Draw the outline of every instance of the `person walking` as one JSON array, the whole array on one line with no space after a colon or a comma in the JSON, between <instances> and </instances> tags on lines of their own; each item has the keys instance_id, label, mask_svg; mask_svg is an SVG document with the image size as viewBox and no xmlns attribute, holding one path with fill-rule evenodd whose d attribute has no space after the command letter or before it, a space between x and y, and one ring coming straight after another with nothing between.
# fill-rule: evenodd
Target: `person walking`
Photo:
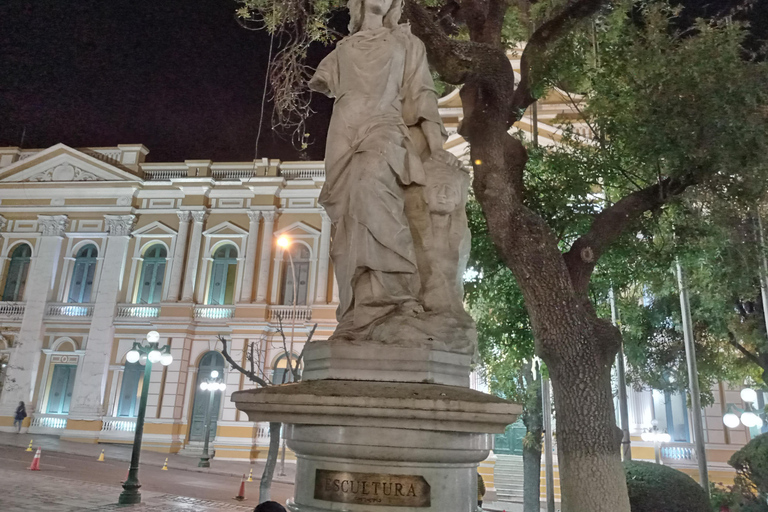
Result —
<instances>
[{"instance_id":1,"label":"person walking","mask_svg":"<svg viewBox=\"0 0 768 512\"><path fill-rule=\"evenodd\" d=\"M14 417L14 425L17 430L17 434L20 433L24 418L26 418L27 414L25 409L25 405L23 401L20 401L18 406L16 409Z\"/></svg>"},{"instance_id":2,"label":"person walking","mask_svg":"<svg viewBox=\"0 0 768 512\"><path fill-rule=\"evenodd\" d=\"M254 512L286 512L286 509L280 504L276 502L272 501L268 501L260 504L255 507Z\"/></svg>"}]
</instances>

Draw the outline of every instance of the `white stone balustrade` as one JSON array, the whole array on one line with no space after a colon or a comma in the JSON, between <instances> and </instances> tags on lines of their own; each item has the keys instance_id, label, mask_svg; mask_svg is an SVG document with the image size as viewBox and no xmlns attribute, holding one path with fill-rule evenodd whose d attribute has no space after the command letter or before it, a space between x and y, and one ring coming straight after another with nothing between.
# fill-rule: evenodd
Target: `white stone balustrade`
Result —
<instances>
[{"instance_id":1,"label":"white stone balustrade","mask_svg":"<svg viewBox=\"0 0 768 512\"><path fill-rule=\"evenodd\" d=\"M269 321L276 321L279 314L283 321L289 321L294 319L294 310L293 306L269 306ZM309 321L312 317L312 311L310 306L296 306L295 315L295 319L301 321Z\"/></svg>"},{"instance_id":2,"label":"white stone balustrade","mask_svg":"<svg viewBox=\"0 0 768 512\"><path fill-rule=\"evenodd\" d=\"M148 305L126 304L119 304L117 310L116 318L157 318L160 314L160 306Z\"/></svg>"},{"instance_id":3,"label":"white stone balustrade","mask_svg":"<svg viewBox=\"0 0 768 512\"><path fill-rule=\"evenodd\" d=\"M228 319L233 317L236 306L203 305L194 306L194 318L200 320L211 320Z\"/></svg>"},{"instance_id":4,"label":"white stone balustrade","mask_svg":"<svg viewBox=\"0 0 768 512\"><path fill-rule=\"evenodd\" d=\"M7 319L21 319L24 313L25 307L24 303L10 302L0 302L0 318Z\"/></svg>"},{"instance_id":5,"label":"white stone balustrade","mask_svg":"<svg viewBox=\"0 0 768 512\"><path fill-rule=\"evenodd\" d=\"M94 303L48 303L46 310L46 317L90 317L93 315L94 307Z\"/></svg>"}]
</instances>

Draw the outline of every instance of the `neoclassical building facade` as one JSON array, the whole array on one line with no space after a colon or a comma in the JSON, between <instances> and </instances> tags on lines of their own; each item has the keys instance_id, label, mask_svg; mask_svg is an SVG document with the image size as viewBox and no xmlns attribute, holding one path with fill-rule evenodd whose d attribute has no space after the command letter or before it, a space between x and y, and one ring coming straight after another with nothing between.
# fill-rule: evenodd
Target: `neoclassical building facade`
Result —
<instances>
[{"instance_id":1,"label":"neoclassical building facade","mask_svg":"<svg viewBox=\"0 0 768 512\"><path fill-rule=\"evenodd\" d=\"M175 452L202 440L208 395L198 384L215 369L226 376L227 390L216 398L218 421L212 425L220 458L256 458L266 432L239 413L229 399L230 393L253 385L236 371L226 371L217 335L228 339L231 356L245 366L246 348L253 344L258 367L264 376L282 381L286 361L278 315L295 354L300 352L310 327L316 324L315 339L328 338L335 326L336 293L329 259L330 221L316 201L324 180L323 162L282 162L271 160L241 163L217 163L199 160L168 164L145 163L146 147L139 145L78 149L59 144L43 150L0 149L0 291L0 344L4 375L0 406L0 427L9 430L18 401L27 403L29 432L58 434L64 439L92 442L132 442L143 367L125 361L125 353L151 329L161 333L160 345L170 345L174 363L152 368L144 443L148 449ZM292 243L286 250L275 243L279 236L287 236ZM294 272L296 277L296 304L293 308ZM294 271L289 267L288 250L293 258Z\"/></svg>"}]
</instances>

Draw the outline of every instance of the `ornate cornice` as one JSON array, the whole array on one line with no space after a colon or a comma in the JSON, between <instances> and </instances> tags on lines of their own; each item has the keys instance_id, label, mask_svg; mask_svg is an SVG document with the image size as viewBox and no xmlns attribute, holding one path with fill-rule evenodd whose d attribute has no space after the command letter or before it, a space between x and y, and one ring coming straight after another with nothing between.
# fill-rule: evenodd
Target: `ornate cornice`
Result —
<instances>
[{"instance_id":1,"label":"ornate cornice","mask_svg":"<svg viewBox=\"0 0 768 512\"><path fill-rule=\"evenodd\" d=\"M109 236L130 236L136 219L135 215L105 215L105 222Z\"/></svg>"},{"instance_id":2,"label":"ornate cornice","mask_svg":"<svg viewBox=\"0 0 768 512\"><path fill-rule=\"evenodd\" d=\"M64 236L69 221L67 215L57 215L53 216L43 215L38 215L38 224L43 236Z\"/></svg>"},{"instance_id":3,"label":"ornate cornice","mask_svg":"<svg viewBox=\"0 0 768 512\"><path fill-rule=\"evenodd\" d=\"M89 171L84 170L67 163L62 164L34 175L22 181L26 181L47 182L52 181L104 181L104 179Z\"/></svg>"}]
</instances>

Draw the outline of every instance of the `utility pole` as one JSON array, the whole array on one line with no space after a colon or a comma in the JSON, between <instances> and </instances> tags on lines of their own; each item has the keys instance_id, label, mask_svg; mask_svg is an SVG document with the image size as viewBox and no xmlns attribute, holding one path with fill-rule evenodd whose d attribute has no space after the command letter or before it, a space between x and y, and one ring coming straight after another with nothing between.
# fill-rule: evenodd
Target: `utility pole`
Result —
<instances>
[{"instance_id":1,"label":"utility pole","mask_svg":"<svg viewBox=\"0 0 768 512\"><path fill-rule=\"evenodd\" d=\"M676 270L679 289L682 318L689 382L689 390L691 398L692 414L696 449L700 478L700 483L709 496L709 484L705 445L703 435L703 426L698 375L689 299L682 268L678 258L676 264Z\"/></svg>"},{"instance_id":2,"label":"utility pole","mask_svg":"<svg viewBox=\"0 0 768 512\"><path fill-rule=\"evenodd\" d=\"M541 375L542 395L542 407L544 434L545 468L546 497L547 507L547 512L555 512L554 478L553 465L553 447L552 426L550 388L549 379Z\"/></svg>"},{"instance_id":3,"label":"utility pole","mask_svg":"<svg viewBox=\"0 0 768 512\"><path fill-rule=\"evenodd\" d=\"M622 442L622 460L627 461L632 460L631 451L631 441L629 429L629 422L626 377L623 343L622 338L617 357L616 362L618 378L618 386L620 417L621 428L623 433ZM618 316L613 289L611 287L609 294L612 324L618 328Z\"/></svg>"}]
</instances>

